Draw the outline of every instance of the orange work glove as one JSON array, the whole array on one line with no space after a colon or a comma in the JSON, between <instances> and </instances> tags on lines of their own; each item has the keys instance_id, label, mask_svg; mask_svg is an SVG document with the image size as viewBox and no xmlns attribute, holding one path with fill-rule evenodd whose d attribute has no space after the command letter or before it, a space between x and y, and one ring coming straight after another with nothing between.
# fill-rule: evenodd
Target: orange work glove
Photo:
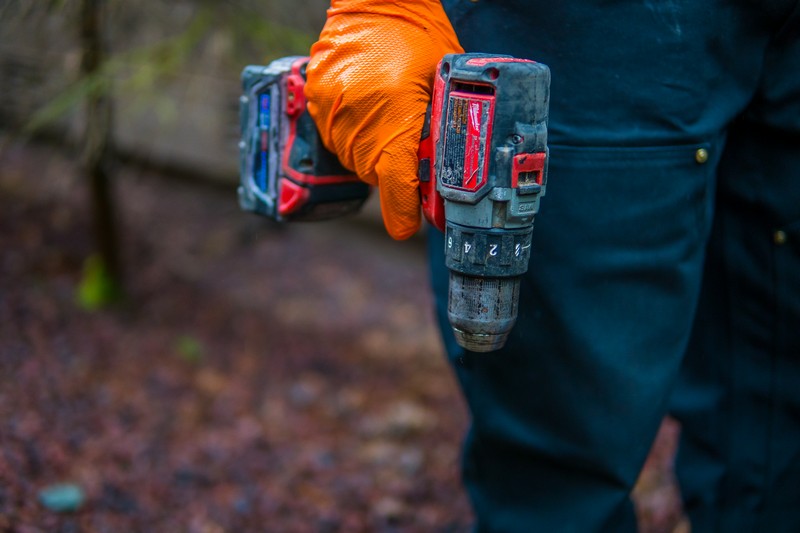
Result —
<instances>
[{"instance_id":1,"label":"orange work glove","mask_svg":"<svg viewBox=\"0 0 800 533\"><path fill-rule=\"evenodd\" d=\"M312 46L305 91L309 112L316 122L325 146L339 157L340 161L367 183L378 186L384 223L389 234L398 241L412 236L421 225L417 170L417 151L437 64L444 54L463 52L452 27L438 0L406 0L399 2L380 0L333 0L319 41Z\"/></svg>"}]
</instances>

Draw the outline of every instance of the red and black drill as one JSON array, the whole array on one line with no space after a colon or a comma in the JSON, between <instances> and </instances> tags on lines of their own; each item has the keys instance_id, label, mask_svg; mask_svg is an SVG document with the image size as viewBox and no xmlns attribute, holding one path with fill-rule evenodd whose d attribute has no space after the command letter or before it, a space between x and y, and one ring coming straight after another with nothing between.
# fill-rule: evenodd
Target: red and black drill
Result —
<instances>
[{"instance_id":1,"label":"red and black drill","mask_svg":"<svg viewBox=\"0 0 800 533\"><path fill-rule=\"evenodd\" d=\"M528 60L487 54L454 54L443 57L437 70L430 111L424 127L419 152L419 177L423 211L428 221L445 233L445 256L450 275L448 314L458 344L471 351L486 352L502 348L517 317L520 279L528 267L534 218L545 190L547 170L547 125L550 73L546 65ZM279 221L328 219L358 210L369 194L369 188L341 166L335 156L325 149L304 104L304 70L309 58L293 57L273 61L268 67L246 66L242 75L244 93L241 100L241 184L238 192L242 209L256 212Z\"/></svg>"}]
</instances>

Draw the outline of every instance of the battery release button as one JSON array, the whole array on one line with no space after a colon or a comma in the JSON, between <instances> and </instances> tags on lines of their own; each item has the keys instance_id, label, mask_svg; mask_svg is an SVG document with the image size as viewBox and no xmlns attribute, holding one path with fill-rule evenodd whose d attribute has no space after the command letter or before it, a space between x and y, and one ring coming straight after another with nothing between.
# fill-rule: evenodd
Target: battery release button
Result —
<instances>
[{"instance_id":1,"label":"battery release button","mask_svg":"<svg viewBox=\"0 0 800 533\"><path fill-rule=\"evenodd\" d=\"M514 157L512 167L512 188L517 188L520 194L539 194L544 184L544 171L546 156L545 152L532 153L519 154Z\"/></svg>"}]
</instances>

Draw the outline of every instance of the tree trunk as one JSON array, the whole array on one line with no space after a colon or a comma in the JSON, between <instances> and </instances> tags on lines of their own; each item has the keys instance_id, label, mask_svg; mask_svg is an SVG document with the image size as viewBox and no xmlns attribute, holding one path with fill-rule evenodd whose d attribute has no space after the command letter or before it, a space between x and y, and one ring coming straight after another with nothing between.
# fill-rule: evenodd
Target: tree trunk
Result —
<instances>
[{"instance_id":1,"label":"tree trunk","mask_svg":"<svg viewBox=\"0 0 800 533\"><path fill-rule=\"evenodd\" d=\"M104 0L81 0L80 13L80 36L82 52L81 74L84 79L99 81L90 84L92 88L87 95L86 106L86 126L83 158L89 186L95 243L102 270L116 295L107 293L108 300L116 298L122 286L122 268L120 258L120 249L111 179L114 154L112 121L113 117L111 87L111 79L103 79L101 70L106 56L105 44L103 40L102 13Z\"/></svg>"}]
</instances>

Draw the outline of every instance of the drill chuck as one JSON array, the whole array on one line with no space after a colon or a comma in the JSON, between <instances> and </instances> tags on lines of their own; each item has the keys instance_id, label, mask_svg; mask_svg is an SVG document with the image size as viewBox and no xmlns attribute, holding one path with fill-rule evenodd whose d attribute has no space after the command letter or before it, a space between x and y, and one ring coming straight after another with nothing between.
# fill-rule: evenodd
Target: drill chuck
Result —
<instances>
[{"instance_id":1,"label":"drill chuck","mask_svg":"<svg viewBox=\"0 0 800 533\"><path fill-rule=\"evenodd\" d=\"M448 317L457 341L463 347L474 352L485 352L497 350L503 346L517 318L520 282L521 276L527 271L531 246L532 226L510 229L501 228L487 229L462 226L447 222L446 231L445 259L450 273L448 305Z\"/></svg>"},{"instance_id":2,"label":"drill chuck","mask_svg":"<svg viewBox=\"0 0 800 533\"><path fill-rule=\"evenodd\" d=\"M473 352L489 352L503 347L517 317L520 281L519 277L510 278L472 277L451 270L450 277L448 307L448 317L458 344Z\"/></svg>"}]
</instances>

